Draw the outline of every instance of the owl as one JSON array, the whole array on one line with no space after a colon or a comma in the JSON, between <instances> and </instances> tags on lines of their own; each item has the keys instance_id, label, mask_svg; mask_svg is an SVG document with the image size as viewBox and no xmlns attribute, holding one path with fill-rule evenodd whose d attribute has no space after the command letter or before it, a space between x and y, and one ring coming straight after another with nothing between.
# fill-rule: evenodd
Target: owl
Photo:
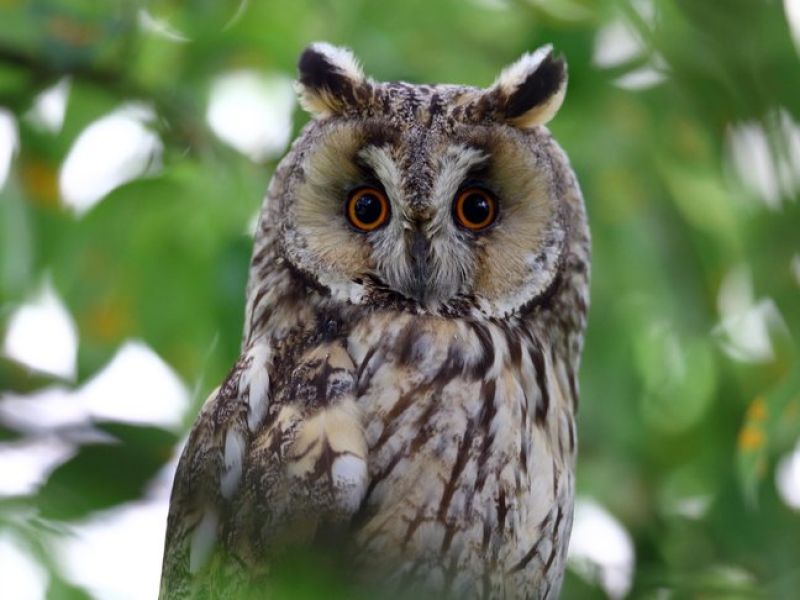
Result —
<instances>
[{"instance_id":1,"label":"owl","mask_svg":"<svg viewBox=\"0 0 800 600\"><path fill-rule=\"evenodd\" d=\"M547 46L522 56L485 89L456 85L416 85L367 79L349 50L315 42L299 58L298 96L312 118L275 171L259 218L246 293L245 324L241 354L224 381L205 402L180 458L171 495L160 596L164 600L205 597L276 597L275 581L304 558L327 561L358 590L380 590L380 594L462 598L550 598L559 596L573 514L578 369L586 323L590 260L589 235L582 197L568 159L544 126L558 111L566 92L566 63Z\"/></svg>"}]
</instances>

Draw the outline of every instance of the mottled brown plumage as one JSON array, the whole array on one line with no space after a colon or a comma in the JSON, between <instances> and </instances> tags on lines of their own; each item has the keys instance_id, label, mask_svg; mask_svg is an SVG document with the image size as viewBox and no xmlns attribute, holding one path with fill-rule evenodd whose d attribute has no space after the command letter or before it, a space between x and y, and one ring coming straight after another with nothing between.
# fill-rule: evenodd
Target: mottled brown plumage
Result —
<instances>
[{"instance_id":1,"label":"mottled brown plumage","mask_svg":"<svg viewBox=\"0 0 800 600\"><path fill-rule=\"evenodd\" d=\"M170 508L161 593L163 599L228 595L250 586L269 598L269 583L286 549L335 542L337 559L352 581L402 593L418 591L461 598L546 598L558 595L572 519L576 441L577 376L588 302L589 240L581 194L565 156L543 125L560 107L566 84L566 68L547 46L518 60L487 90L456 86L377 83L364 77L349 52L317 43L301 56L298 89L302 103L315 117L281 163L270 186L257 231L247 293L245 333L241 358L203 407L180 460ZM384 226L368 232L355 230L342 209L352 189L371 185L387 197L391 214ZM464 187L479 186L496 199L497 219L485 230L471 231L456 221L452 203Z\"/></svg>"}]
</instances>

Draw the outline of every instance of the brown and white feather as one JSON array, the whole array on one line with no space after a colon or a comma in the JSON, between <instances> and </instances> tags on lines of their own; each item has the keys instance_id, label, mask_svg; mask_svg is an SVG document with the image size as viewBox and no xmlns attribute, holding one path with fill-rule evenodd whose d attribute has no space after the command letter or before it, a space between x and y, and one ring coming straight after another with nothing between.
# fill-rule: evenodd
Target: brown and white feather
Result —
<instances>
[{"instance_id":1,"label":"brown and white feather","mask_svg":"<svg viewBox=\"0 0 800 600\"><path fill-rule=\"evenodd\" d=\"M452 85L422 86L366 80L350 52L316 43L301 57L298 89L305 107L315 116L278 167L267 193L256 236L248 286L242 354L226 379L204 405L186 445L176 475L169 516L161 594L164 600L232 594L249 582L269 580L274 561L287 548L316 545L333 531L353 582L403 593L418 591L456 598L553 598L560 589L571 525L575 484L577 377L588 308L589 236L581 193L566 156L542 125L560 108L566 86L565 64L547 46L513 64L486 90ZM365 234L348 225L343 205L349 190L366 183L381 187L389 200L391 217L386 226ZM460 189L474 179L492 191L498 202L497 222L478 235L454 222L452 204Z\"/></svg>"}]
</instances>

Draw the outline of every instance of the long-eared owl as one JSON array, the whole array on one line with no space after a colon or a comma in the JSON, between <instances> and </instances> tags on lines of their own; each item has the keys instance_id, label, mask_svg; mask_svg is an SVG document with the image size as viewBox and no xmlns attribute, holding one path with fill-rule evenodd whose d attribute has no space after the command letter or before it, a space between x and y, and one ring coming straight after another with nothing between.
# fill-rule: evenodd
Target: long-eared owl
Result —
<instances>
[{"instance_id":1,"label":"long-eared owl","mask_svg":"<svg viewBox=\"0 0 800 600\"><path fill-rule=\"evenodd\" d=\"M438 598L547 598L559 595L572 521L576 448L577 376L588 307L589 236L581 193L566 156L544 126L560 108L566 89L566 64L547 45L506 68L489 88L377 82L364 76L350 51L316 42L300 55L297 88L301 104L313 117L276 170L260 215L250 268L241 356L201 410L180 460L171 497L160 598L234 597L237 589L261 590L266 598L283 556L294 547L333 554L355 585L376 586L388 593L427 592Z\"/></svg>"}]
</instances>

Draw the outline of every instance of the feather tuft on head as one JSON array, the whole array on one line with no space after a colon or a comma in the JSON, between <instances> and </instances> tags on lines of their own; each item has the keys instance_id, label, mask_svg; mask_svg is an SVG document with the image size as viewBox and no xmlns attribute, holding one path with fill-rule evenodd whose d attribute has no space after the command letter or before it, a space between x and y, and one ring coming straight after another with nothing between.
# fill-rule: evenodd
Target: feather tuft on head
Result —
<instances>
[{"instance_id":1,"label":"feather tuft on head","mask_svg":"<svg viewBox=\"0 0 800 600\"><path fill-rule=\"evenodd\" d=\"M300 57L298 64L299 77L296 86L300 102L304 109L316 117L322 118L341 113L357 103L358 94L369 85L355 57L350 50L323 42L315 42L304 50Z\"/></svg>"},{"instance_id":2,"label":"feather tuft on head","mask_svg":"<svg viewBox=\"0 0 800 600\"><path fill-rule=\"evenodd\" d=\"M563 58L556 56L551 45L546 45L531 53L527 53L514 63L504 69L490 89L490 93L498 94L500 101L500 110L503 117L512 125L522 128L529 128L546 123L553 118L563 103L567 84L567 67Z\"/></svg>"}]
</instances>

